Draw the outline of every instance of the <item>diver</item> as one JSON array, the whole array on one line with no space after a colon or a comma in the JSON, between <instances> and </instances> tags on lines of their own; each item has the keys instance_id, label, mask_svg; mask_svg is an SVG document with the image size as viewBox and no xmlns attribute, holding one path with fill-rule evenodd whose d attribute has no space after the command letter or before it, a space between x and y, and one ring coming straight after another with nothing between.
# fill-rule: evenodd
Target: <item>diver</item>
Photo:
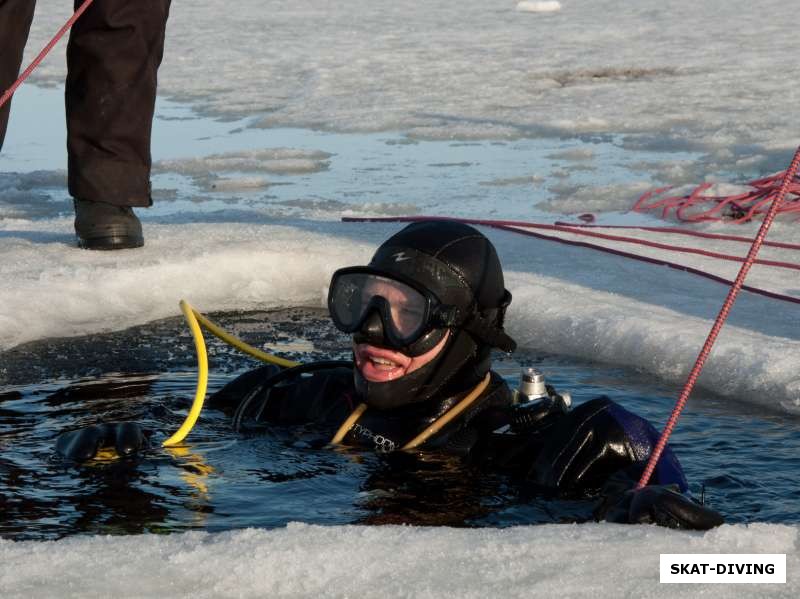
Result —
<instances>
[{"instance_id":1,"label":"diver","mask_svg":"<svg viewBox=\"0 0 800 599\"><path fill-rule=\"evenodd\" d=\"M268 364L239 376L208 399L211 406L234 411L234 428L239 431L245 418L272 425L313 425L327 434L322 443L372 449L390 456L408 452L454 456L478 468L509 473L512 479L542 495L595 500L595 519L625 523L654 523L670 527L705 530L723 523L721 515L686 495L688 486L678 459L667 446L648 486L634 489L659 434L647 421L603 396L572 408L568 400L530 371L521 391L512 391L503 378L491 370L491 349L512 352L517 345L502 327L511 298L495 248L483 234L466 224L444 221L423 221L407 226L381 245L368 265L339 269L332 275L327 302L335 327L352 336L353 363L323 362L283 369ZM132 455L147 445L146 436L138 424L129 422L98 425L60 435L56 450L75 462L91 459L102 446L114 446L120 455Z\"/></svg>"}]
</instances>

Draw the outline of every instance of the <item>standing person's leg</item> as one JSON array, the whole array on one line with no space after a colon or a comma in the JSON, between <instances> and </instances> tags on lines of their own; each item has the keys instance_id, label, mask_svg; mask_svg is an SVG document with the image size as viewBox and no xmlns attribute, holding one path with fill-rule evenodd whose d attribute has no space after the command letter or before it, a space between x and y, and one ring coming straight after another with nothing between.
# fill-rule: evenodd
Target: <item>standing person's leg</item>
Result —
<instances>
[{"instance_id":1,"label":"standing person's leg","mask_svg":"<svg viewBox=\"0 0 800 599\"><path fill-rule=\"evenodd\" d=\"M27 39L35 8L35 0L0 0L0 95L12 85L18 77L24 49ZM9 116L10 100L0 110L0 150L2 148Z\"/></svg>"},{"instance_id":2,"label":"standing person's leg","mask_svg":"<svg viewBox=\"0 0 800 599\"><path fill-rule=\"evenodd\" d=\"M76 227L80 245L92 249L115 249L143 245L141 226L130 208L151 206L150 170L151 164L150 143L156 93L157 73L163 54L165 30L171 0L97 0L73 26L67 51L68 73L66 91L69 169L69 191L75 199Z\"/></svg>"}]
</instances>

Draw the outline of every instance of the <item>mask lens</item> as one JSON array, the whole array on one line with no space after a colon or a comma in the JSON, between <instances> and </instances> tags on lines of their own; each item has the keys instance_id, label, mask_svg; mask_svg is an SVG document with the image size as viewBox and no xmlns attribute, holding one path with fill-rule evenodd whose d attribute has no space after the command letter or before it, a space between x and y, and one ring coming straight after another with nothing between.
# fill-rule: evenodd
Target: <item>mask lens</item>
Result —
<instances>
[{"instance_id":1,"label":"mask lens","mask_svg":"<svg viewBox=\"0 0 800 599\"><path fill-rule=\"evenodd\" d=\"M388 316L389 324L398 338L404 341L408 341L425 326L427 300L418 291L405 284L382 277L372 276L366 281L362 295L367 303L374 297L381 297L387 301L389 314L384 317Z\"/></svg>"},{"instance_id":2,"label":"mask lens","mask_svg":"<svg viewBox=\"0 0 800 599\"><path fill-rule=\"evenodd\" d=\"M346 332L352 332L360 325L368 310L378 306L385 327L389 327L396 338L404 342L412 341L425 327L428 314L428 301L424 295L408 285L392 279L368 273L346 273L335 277L331 288L329 306L333 318L339 328ZM375 301L380 297L384 302Z\"/></svg>"}]
</instances>

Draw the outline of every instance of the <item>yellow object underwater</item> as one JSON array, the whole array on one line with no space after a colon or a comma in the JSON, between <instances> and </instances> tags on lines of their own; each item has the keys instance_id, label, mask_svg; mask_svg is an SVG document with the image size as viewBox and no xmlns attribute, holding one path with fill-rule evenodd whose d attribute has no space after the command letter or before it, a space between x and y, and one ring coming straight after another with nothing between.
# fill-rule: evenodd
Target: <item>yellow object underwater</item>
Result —
<instances>
[{"instance_id":1,"label":"yellow object underwater","mask_svg":"<svg viewBox=\"0 0 800 599\"><path fill-rule=\"evenodd\" d=\"M106 463L116 461L120 457L115 448L111 447L100 447L92 458L90 464L95 465L95 464Z\"/></svg>"},{"instance_id":2,"label":"yellow object underwater","mask_svg":"<svg viewBox=\"0 0 800 599\"><path fill-rule=\"evenodd\" d=\"M261 361L283 367L294 367L300 363L281 358L267 353L253 347L225 331L191 306L187 301L181 299L180 306L192 333L198 360L198 378L194 400L188 415L179 429L175 433L162 443L165 448L176 445L183 441L195 425L203 406L205 400L208 380L208 365L207 352L201 326L223 341L249 355Z\"/></svg>"}]
</instances>

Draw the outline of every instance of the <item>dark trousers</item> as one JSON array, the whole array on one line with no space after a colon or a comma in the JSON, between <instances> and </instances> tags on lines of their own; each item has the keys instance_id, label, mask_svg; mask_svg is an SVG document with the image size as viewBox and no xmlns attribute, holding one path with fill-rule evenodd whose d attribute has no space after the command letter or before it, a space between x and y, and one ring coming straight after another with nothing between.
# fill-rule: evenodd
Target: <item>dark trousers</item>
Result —
<instances>
[{"instance_id":1,"label":"dark trousers","mask_svg":"<svg viewBox=\"0 0 800 599\"><path fill-rule=\"evenodd\" d=\"M157 82L157 70L163 55L165 29L171 0L96 0L72 27L67 48L67 76L65 92L68 138L69 192L73 197L127 206L148 206L152 203L150 192L150 143ZM35 7L35 0L0 0L0 91L9 88L18 75ZM0 112L0 149L6 132L9 112L8 103ZM75 0L76 9L83 2Z\"/></svg>"}]
</instances>

